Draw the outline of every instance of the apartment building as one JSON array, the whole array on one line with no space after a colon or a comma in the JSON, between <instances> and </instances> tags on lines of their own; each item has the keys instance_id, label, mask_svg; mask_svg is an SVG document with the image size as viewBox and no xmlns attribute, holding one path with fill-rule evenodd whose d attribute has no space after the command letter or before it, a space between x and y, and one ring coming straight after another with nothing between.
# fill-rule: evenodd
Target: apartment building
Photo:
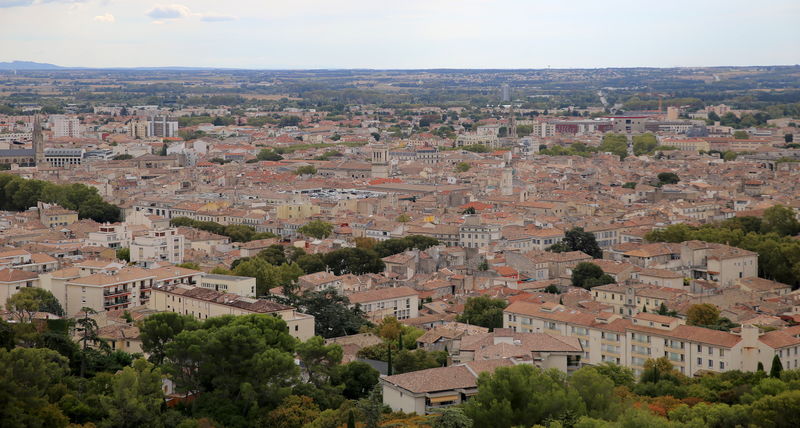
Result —
<instances>
[{"instance_id":1,"label":"apartment building","mask_svg":"<svg viewBox=\"0 0 800 428\"><path fill-rule=\"evenodd\" d=\"M59 265L59 260L45 253L31 253L22 249L14 249L0 252L0 269L5 268L9 268L22 271L40 273L53 271L57 269Z\"/></svg>"},{"instance_id":2,"label":"apartment building","mask_svg":"<svg viewBox=\"0 0 800 428\"><path fill-rule=\"evenodd\" d=\"M130 247L130 242L132 238L132 233L129 231L126 223L120 223L112 224L106 223L99 226L98 231L89 233L86 241L88 246L99 246L113 249L126 248Z\"/></svg>"},{"instance_id":3,"label":"apartment building","mask_svg":"<svg viewBox=\"0 0 800 428\"><path fill-rule=\"evenodd\" d=\"M38 206L39 219L44 226L49 228L62 227L70 225L78 221L78 212L76 211L68 210L56 205L45 204L40 202Z\"/></svg>"},{"instance_id":4,"label":"apartment building","mask_svg":"<svg viewBox=\"0 0 800 428\"><path fill-rule=\"evenodd\" d=\"M659 310L662 304L666 305L679 297L688 293L680 288L664 287L655 285L643 284L630 284L626 285L614 284L609 284L592 288L591 292L595 301L606 305L612 306L615 313L625 316L632 316L642 312L646 312L653 313Z\"/></svg>"},{"instance_id":5,"label":"apartment building","mask_svg":"<svg viewBox=\"0 0 800 428\"><path fill-rule=\"evenodd\" d=\"M147 235L134 238L130 247L130 253L131 261L146 266L153 263L160 262L168 262L174 264L179 264L183 262L184 250L184 239L183 235L178 234L177 229L171 227L170 229L149 231Z\"/></svg>"},{"instance_id":6,"label":"apartment building","mask_svg":"<svg viewBox=\"0 0 800 428\"><path fill-rule=\"evenodd\" d=\"M133 267L127 267L116 270L105 270L82 277L78 268L71 268L53 272L49 277L49 288L61 302L67 314L71 315L79 311L84 307L88 307L98 312L117 309L127 309L146 304L150 296L150 292L157 276L154 272L144 269Z\"/></svg>"},{"instance_id":7,"label":"apartment building","mask_svg":"<svg viewBox=\"0 0 800 428\"><path fill-rule=\"evenodd\" d=\"M524 302L514 302L504 312L504 327L519 331L533 331L552 332L578 338L586 353L582 361L591 364L612 362L632 368L636 374L640 374L647 359L667 357L678 371L690 376L706 371L717 372L732 370L755 371L759 361L768 368L774 355L779 355L785 368L795 367L800 359L800 331L772 331L764 334L757 326L743 326L738 332L727 332L685 325L682 319L648 313L638 313L629 320L623 319L618 315L609 313L593 314L549 303L539 304Z\"/></svg>"},{"instance_id":8,"label":"apartment building","mask_svg":"<svg viewBox=\"0 0 800 428\"><path fill-rule=\"evenodd\" d=\"M200 277L198 286L204 288L224 293L232 293L244 297L256 298L256 278L239 276L215 274L205 274Z\"/></svg>"},{"instance_id":9,"label":"apartment building","mask_svg":"<svg viewBox=\"0 0 800 428\"><path fill-rule=\"evenodd\" d=\"M147 304L148 308L162 312L173 312L187 315L191 315L200 320L223 315L236 315L265 314L279 317L285 321L288 327L288 332L297 339L304 341L314 336L314 317L309 315L298 312L295 308L267 300L244 297L231 293L225 293L201 287L195 287L184 284L178 284L153 288L152 295Z\"/></svg>"},{"instance_id":10,"label":"apartment building","mask_svg":"<svg viewBox=\"0 0 800 428\"><path fill-rule=\"evenodd\" d=\"M75 138L81 138L81 127L79 119L76 117L70 117L63 115L51 115L48 120L54 138L66 137Z\"/></svg>"},{"instance_id":11,"label":"apartment building","mask_svg":"<svg viewBox=\"0 0 800 428\"><path fill-rule=\"evenodd\" d=\"M299 288L304 291L322 291L328 289L333 289L342 294L343 288L342 277L336 275L330 272L323 271L305 275L299 277L297 283Z\"/></svg>"},{"instance_id":12,"label":"apartment building","mask_svg":"<svg viewBox=\"0 0 800 428\"><path fill-rule=\"evenodd\" d=\"M459 227L460 241L460 245L467 248L482 248L487 246L491 243L501 239L501 229L499 225L491 224L484 224L478 215L471 215L466 217L465 222Z\"/></svg>"},{"instance_id":13,"label":"apartment building","mask_svg":"<svg viewBox=\"0 0 800 428\"><path fill-rule=\"evenodd\" d=\"M375 321L379 321L385 317L390 316L394 317L399 320L418 317L419 293L415 290L406 286L376 289L355 293L348 296L351 304L359 304L370 320Z\"/></svg>"},{"instance_id":14,"label":"apartment building","mask_svg":"<svg viewBox=\"0 0 800 428\"><path fill-rule=\"evenodd\" d=\"M39 284L38 274L16 269L0 268L0 306L5 306L7 299L15 294L25 287L37 287Z\"/></svg>"}]
</instances>

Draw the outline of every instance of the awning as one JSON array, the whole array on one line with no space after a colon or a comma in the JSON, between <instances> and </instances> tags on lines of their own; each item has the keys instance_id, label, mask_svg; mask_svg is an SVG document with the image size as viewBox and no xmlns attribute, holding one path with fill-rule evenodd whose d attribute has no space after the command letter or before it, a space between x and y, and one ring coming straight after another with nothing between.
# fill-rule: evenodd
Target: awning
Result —
<instances>
[{"instance_id":1,"label":"awning","mask_svg":"<svg viewBox=\"0 0 800 428\"><path fill-rule=\"evenodd\" d=\"M459 400L459 395L448 395L450 396L446 396L432 397L429 399L431 403L438 403L450 401L455 401Z\"/></svg>"}]
</instances>

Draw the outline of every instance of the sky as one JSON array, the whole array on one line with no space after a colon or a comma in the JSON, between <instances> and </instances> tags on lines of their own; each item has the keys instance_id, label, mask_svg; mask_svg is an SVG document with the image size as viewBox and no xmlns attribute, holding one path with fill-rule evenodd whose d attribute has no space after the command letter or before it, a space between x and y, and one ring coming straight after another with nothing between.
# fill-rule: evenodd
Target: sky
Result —
<instances>
[{"instance_id":1,"label":"sky","mask_svg":"<svg viewBox=\"0 0 800 428\"><path fill-rule=\"evenodd\" d=\"M790 65L800 63L800 0L631 0L197 0L176 0L162 3L145 0L0 0L0 61L25 60L77 67L132 67L185 66L264 69L353 68L392 69L429 68L522 68L677 67L732 65Z\"/></svg>"}]
</instances>

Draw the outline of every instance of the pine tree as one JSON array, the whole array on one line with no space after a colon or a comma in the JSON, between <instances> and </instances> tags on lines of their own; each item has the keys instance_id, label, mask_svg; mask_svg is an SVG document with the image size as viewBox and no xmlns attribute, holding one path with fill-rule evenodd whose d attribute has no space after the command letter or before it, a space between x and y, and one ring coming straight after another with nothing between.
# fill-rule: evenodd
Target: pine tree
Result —
<instances>
[{"instance_id":1,"label":"pine tree","mask_svg":"<svg viewBox=\"0 0 800 428\"><path fill-rule=\"evenodd\" d=\"M757 367L757 372L764 372L764 367L763 363L759 361Z\"/></svg>"}]
</instances>

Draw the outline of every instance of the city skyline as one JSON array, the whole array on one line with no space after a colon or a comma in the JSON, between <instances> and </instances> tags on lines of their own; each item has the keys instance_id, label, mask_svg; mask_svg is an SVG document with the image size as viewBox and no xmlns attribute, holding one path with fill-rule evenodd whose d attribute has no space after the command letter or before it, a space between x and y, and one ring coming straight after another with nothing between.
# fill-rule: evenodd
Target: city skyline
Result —
<instances>
[{"instance_id":1,"label":"city skyline","mask_svg":"<svg viewBox=\"0 0 800 428\"><path fill-rule=\"evenodd\" d=\"M790 1L690 3L682 1L644 6L633 1L582 2L566 5L513 1L411 1L398 5L349 0L333 4L310 0L287 4L240 1L227 2L225 8L212 1L185 1L173 4L151 2L76 0L1 0L0 5L0 36L6 41L0 61L34 61L70 67L196 67L260 69L366 68L381 69L479 68L521 69L549 68L678 67L745 65L788 65L800 62L800 56L793 46L800 37L800 30L791 23L800 13L800 5ZM47 25L30 25L36 21Z\"/></svg>"}]
</instances>

